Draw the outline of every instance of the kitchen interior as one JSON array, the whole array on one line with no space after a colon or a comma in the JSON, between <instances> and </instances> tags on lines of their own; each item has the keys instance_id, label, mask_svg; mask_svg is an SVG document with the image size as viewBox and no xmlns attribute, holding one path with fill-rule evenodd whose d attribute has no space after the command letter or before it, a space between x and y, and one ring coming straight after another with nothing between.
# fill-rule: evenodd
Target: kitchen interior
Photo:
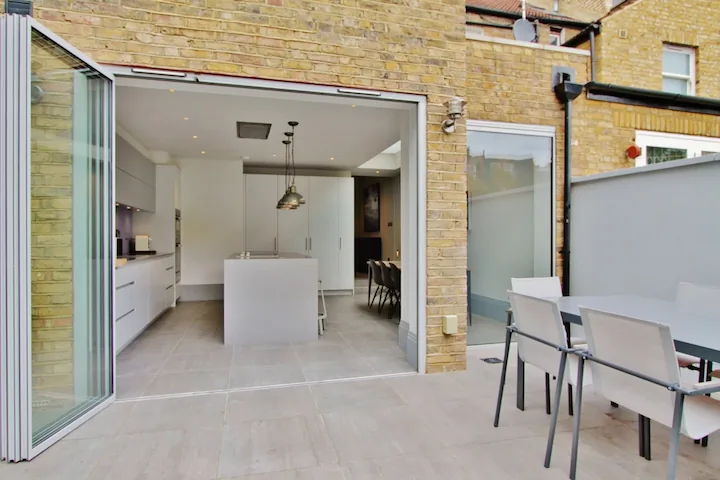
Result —
<instances>
[{"instance_id":1,"label":"kitchen interior","mask_svg":"<svg viewBox=\"0 0 720 480\"><path fill-rule=\"evenodd\" d=\"M138 78L123 78L117 86L115 339L118 399L289 384L417 371L417 352L408 352L408 319L402 316L399 285L382 287L386 300L381 311L379 300L369 308L369 293L378 290L378 283L368 283L368 260L383 260L400 266L401 208L403 163L410 159L402 144L408 137L406 106L395 102Z\"/></svg>"}]
</instances>

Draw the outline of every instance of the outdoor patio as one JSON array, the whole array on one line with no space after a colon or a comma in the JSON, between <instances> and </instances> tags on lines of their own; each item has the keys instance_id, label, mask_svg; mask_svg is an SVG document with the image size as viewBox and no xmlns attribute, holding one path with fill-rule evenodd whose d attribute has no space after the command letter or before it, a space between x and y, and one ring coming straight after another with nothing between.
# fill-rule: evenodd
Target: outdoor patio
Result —
<instances>
[{"instance_id":1,"label":"outdoor patio","mask_svg":"<svg viewBox=\"0 0 720 480\"><path fill-rule=\"evenodd\" d=\"M154 400L121 400L30 463L0 464L0 479L106 480L161 479L176 480L247 479L307 480L364 479L468 479L489 478L521 480L567 479L572 422L563 404L552 469L542 468L549 416L544 412L543 374L528 366L525 413L514 407L515 361L510 366L501 426L493 429L492 420L501 365L484 363L481 358L502 356L502 345L471 348L468 355L468 371L441 375L407 375L369 380L319 382L284 388L261 388L225 393ZM589 388L584 402L578 479L655 479L665 477L668 430L653 423L653 460L649 462L638 456L636 416L627 410L611 408L605 401L593 397ZM682 437L678 479L713 480L720 476L720 437L711 438L709 448L703 448Z\"/></svg>"}]
</instances>

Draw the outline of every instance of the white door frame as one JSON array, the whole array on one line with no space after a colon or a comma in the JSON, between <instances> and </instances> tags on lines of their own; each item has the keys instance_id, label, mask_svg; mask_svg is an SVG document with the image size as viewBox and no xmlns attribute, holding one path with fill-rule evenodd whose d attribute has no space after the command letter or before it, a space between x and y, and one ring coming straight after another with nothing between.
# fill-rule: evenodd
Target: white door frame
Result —
<instances>
[{"instance_id":1,"label":"white door frame","mask_svg":"<svg viewBox=\"0 0 720 480\"><path fill-rule=\"evenodd\" d=\"M410 162L411 172L408 193L410 215L416 221L409 223L417 225L417 236L403 233L401 237L401 260L405 266L415 264L417 268L403 268L403 283L415 286L417 305L410 305L408 295L401 295L401 311L417 313L417 356L418 372L426 373L427 342L426 333L426 286L427 282L426 255L426 214L427 109L427 100L425 96L418 95L288 82L185 72L159 69L108 65L103 66L117 77L186 82L210 85L219 85L275 91L316 94L340 97L349 97L368 100L401 102L412 104L417 121L411 123L411 138L416 141L416 162Z\"/></svg>"},{"instance_id":2,"label":"white door frame","mask_svg":"<svg viewBox=\"0 0 720 480\"><path fill-rule=\"evenodd\" d=\"M0 93L0 122L0 137L4 137L2 156L3 173L0 177L9 200L0 210L0 300L0 345L6 367L0 380L0 458L10 461L29 460L41 453L96 414L115 401L115 355L111 356L112 391L107 398L37 445L33 447L32 407L31 318L30 193L30 161L18 163L17 159L29 159L31 146L31 52L32 32L36 31L48 40L80 60L111 82L105 98L111 117L105 125L106 144L105 153L110 160L108 167L109 174L104 180L111 197L107 202L108 210L103 228L114 233L115 223L110 207L114 205L114 75L45 27L32 17L16 15L0 15L0 51L3 57L0 63L0 77L6 86ZM114 298L114 275L108 275L107 293L110 297L110 310L104 312L111 323L105 340L111 342L114 350ZM104 258L115 258L114 242L110 240L104 244Z\"/></svg>"}]
</instances>

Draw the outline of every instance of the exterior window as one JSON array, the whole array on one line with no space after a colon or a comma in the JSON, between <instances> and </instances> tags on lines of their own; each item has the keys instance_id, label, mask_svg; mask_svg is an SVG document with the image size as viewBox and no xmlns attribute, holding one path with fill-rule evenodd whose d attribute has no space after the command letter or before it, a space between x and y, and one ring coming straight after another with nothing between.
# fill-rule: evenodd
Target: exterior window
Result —
<instances>
[{"instance_id":1,"label":"exterior window","mask_svg":"<svg viewBox=\"0 0 720 480\"><path fill-rule=\"evenodd\" d=\"M692 48L687 48L668 45L665 45L663 51L663 85L662 90L665 92L688 95L694 95L695 77L695 50Z\"/></svg>"},{"instance_id":2,"label":"exterior window","mask_svg":"<svg viewBox=\"0 0 720 480\"><path fill-rule=\"evenodd\" d=\"M555 270L554 255L554 225L555 207L554 184L555 128L541 126L487 122L469 120L467 128L468 240L468 298L471 323L468 327L467 340L470 345L503 342L505 337L507 296L511 277L540 277L551 276Z\"/></svg>"},{"instance_id":3,"label":"exterior window","mask_svg":"<svg viewBox=\"0 0 720 480\"><path fill-rule=\"evenodd\" d=\"M647 131L636 131L635 143L642 148L643 154L636 159L636 166L641 166L707 155L711 155L716 152L720 152L720 138L693 136Z\"/></svg>"},{"instance_id":4,"label":"exterior window","mask_svg":"<svg viewBox=\"0 0 720 480\"><path fill-rule=\"evenodd\" d=\"M564 43L564 30L559 28L550 28L550 38L549 45L560 46Z\"/></svg>"}]
</instances>

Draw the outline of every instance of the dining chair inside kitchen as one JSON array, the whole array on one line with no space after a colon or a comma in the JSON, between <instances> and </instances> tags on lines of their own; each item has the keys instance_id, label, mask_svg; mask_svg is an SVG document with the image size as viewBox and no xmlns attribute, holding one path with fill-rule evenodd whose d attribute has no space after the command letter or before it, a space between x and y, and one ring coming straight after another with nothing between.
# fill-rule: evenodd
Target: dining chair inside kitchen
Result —
<instances>
[{"instance_id":1,"label":"dining chair inside kitchen","mask_svg":"<svg viewBox=\"0 0 720 480\"><path fill-rule=\"evenodd\" d=\"M372 278L376 286L375 292L368 306L371 310L378 293L380 296L378 300L380 305L382 300L385 288L385 285L383 281L381 269L379 261L374 260L369 260L370 265Z\"/></svg>"},{"instance_id":2,"label":"dining chair inside kitchen","mask_svg":"<svg viewBox=\"0 0 720 480\"><path fill-rule=\"evenodd\" d=\"M327 313L327 309L321 280L319 280L318 285L320 293L322 308L322 312L318 316L318 332L321 337L324 333L326 325Z\"/></svg>"}]
</instances>

